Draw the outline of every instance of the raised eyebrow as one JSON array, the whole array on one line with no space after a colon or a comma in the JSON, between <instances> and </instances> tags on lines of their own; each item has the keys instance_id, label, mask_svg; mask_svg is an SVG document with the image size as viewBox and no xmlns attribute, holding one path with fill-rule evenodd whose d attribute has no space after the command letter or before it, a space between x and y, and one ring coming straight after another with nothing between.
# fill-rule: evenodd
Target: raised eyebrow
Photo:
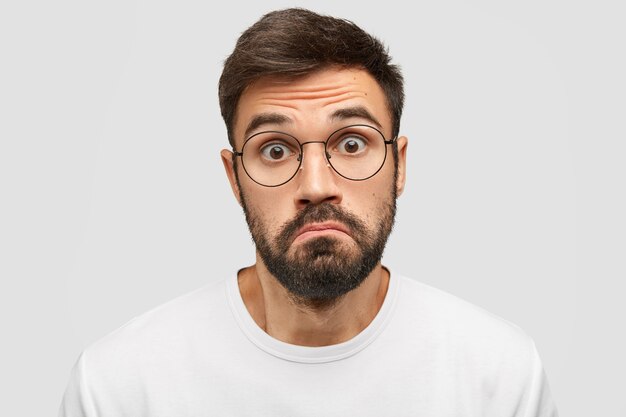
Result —
<instances>
[{"instance_id":1,"label":"raised eyebrow","mask_svg":"<svg viewBox=\"0 0 626 417\"><path fill-rule=\"evenodd\" d=\"M373 123L380 129L382 129L382 125L365 107L361 106L355 106L335 110L329 117L330 120L333 121L343 120L351 118L358 118L365 119Z\"/></svg>"},{"instance_id":2,"label":"raised eyebrow","mask_svg":"<svg viewBox=\"0 0 626 417\"><path fill-rule=\"evenodd\" d=\"M253 131L264 125L269 124L280 125L289 124L293 124L293 120L287 116L283 114L277 113L261 113L253 116L245 130L244 137L248 137Z\"/></svg>"}]
</instances>

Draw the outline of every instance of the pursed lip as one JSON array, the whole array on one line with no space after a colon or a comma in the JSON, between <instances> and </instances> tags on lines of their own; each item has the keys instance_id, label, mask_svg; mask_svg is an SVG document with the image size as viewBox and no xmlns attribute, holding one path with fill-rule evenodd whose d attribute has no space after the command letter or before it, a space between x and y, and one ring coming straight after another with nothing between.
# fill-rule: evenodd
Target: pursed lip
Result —
<instances>
[{"instance_id":1,"label":"pursed lip","mask_svg":"<svg viewBox=\"0 0 626 417\"><path fill-rule=\"evenodd\" d=\"M327 230L330 231L336 231L341 232L349 236L350 235L349 230L346 226L340 223L336 222L325 222L321 223L314 223L308 224L299 229L296 234L294 240L298 239L299 237L308 232L322 232Z\"/></svg>"}]
</instances>

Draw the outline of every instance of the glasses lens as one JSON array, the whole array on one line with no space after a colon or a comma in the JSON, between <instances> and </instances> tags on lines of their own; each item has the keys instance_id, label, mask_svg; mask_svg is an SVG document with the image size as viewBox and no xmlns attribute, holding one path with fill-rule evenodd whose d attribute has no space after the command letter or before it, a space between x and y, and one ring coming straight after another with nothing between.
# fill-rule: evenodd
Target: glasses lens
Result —
<instances>
[{"instance_id":1,"label":"glasses lens","mask_svg":"<svg viewBox=\"0 0 626 417\"><path fill-rule=\"evenodd\" d=\"M251 136L246 142L242 150L242 160L243 166L249 176L255 181L263 185L270 186L274 186L282 184L289 180L297 171L299 164L299 159L300 147L298 141L293 137L287 134L279 132L264 132Z\"/></svg>"},{"instance_id":2,"label":"glasses lens","mask_svg":"<svg viewBox=\"0 0 626 417\"><path fill-rule=\"evenodd\" d=\"M355 126L349 126L334 133L329 139L327 145L327 150L329 157L329 161L333 168L341 175L349 179L358 180L366 179L376 174L383 164L385 160L387 151L384 137L381 132L374 128L366 125L357 125Z\"/></svg>"}]
</instances>

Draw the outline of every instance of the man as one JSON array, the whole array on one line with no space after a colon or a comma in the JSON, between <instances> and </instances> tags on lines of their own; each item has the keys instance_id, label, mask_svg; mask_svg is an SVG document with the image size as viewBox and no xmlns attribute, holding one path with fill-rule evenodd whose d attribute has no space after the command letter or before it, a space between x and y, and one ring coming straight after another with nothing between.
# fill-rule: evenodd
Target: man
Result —
<instances>
[{"instance_id":1,"label":"man","mask_svg":"<svg viewBox=\"0 0 626 417\"><path fill-rule=\"evenodd\" d=\"M407 138L398 134L403 102L403 82L398 68L392 64L382 44L350 22L291 8L266 15L241 35L231 56L226 60L219 87L220 103L232 149L220 153L234 194L242 207L256 246L256 263L217 283L176 299L137 318L84 351L74 369L61 409L60 416L430 416L557 416L535 344L521 329L453 296L404 277L381 265L382 253L394 221L396 198L402 193L405 182Z\"/></svg>"}]
</instances>

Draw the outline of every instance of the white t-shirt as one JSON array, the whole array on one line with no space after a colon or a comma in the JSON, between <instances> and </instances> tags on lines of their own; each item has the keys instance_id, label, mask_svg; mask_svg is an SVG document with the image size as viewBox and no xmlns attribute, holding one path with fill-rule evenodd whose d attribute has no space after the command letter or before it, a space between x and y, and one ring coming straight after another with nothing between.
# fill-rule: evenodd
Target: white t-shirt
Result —
<instances>
[{"instance_id":1,"label":"white t-shirt","mask_svg":"<svg viewBox=\"0 0 626 417\"><path fill-rule=\"evenodd\" d=\"M534 341L517 326L443 291L396 274L392 270L387 294L381 309L369 326L349 341L324 347L311 347L292 345L275 339L258 327L248 312L239 292L236 275L177 298L136 318L88 348L81 354L73 370L59 413L61 417L84 417L297 416L323 416L534 417L556 417L557 413Z\"/></svg>"}]
</instances>

